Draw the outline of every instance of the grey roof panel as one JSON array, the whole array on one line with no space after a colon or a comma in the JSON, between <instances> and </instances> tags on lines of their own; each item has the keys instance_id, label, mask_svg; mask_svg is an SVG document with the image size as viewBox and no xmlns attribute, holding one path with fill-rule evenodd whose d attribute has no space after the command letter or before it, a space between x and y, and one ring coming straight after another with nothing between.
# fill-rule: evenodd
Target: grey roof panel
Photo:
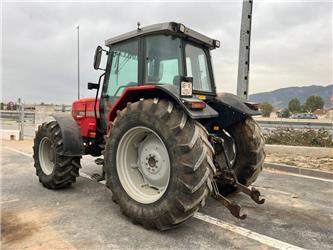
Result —
<instances>
[{"instance_id":1,"label":"grey roof panel","mask_svg":"<svg viewBox=\"0 0 333 250\"><path fill-rule=\"evenodd\" d=\"M212 39L200 33L190 29L185 26L185 31L184 33L177 31L177 23L173 22L167 22L165 23L161 23L147 26L140 29L135 30L109 39L105 41L105 46L110 46L119 42L132 38L153 33L162 32L171 33L176 34L180 36L185 36L190 38L191 39L205 44L212 49L215 48L214 43L214 39Z\"/></svg>"}]
</instances>

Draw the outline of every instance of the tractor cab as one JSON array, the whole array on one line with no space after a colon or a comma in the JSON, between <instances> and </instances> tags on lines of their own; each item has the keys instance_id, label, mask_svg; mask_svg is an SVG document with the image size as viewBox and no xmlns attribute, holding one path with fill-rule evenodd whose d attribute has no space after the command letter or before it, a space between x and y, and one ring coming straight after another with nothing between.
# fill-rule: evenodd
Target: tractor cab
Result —
<instances>
[{"instance_id":1,"label":"tractor cab","mask_svg":"<svg viewBox=\"0 0 333 250\"><path fill-rule=\"evenodd\" d=\"M109 111L126 89L139 87L147 85L172 85L178 92L181 82L191 81L191 94L206 95L215 95L215 86L210 55L210 50L219 47L220 42L205 36L188 28L181 24L173 22L166 23L157 24L141 28L138 26L137 30L106 40L105 45L110 49L106 51L108 55L107 64L105 68L105 76L102 85L102 90L99 109L101 116L100 126L102 131L106 131ZM96 69L100 68L99 62L103 51L99 46L96 52L94 65Z\"/></svg>"}]
</instances>

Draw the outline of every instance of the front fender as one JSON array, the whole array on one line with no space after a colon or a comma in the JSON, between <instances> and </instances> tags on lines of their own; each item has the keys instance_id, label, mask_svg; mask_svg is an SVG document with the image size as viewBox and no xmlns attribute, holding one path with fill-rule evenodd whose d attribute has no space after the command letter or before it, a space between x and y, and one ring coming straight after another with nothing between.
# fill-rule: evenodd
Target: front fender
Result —
<instances>
[{"instance_id":1,"label":"front fender","mask_svg":"<svg viewBox=\"0 0 333 250\"><path fill-rule=\"evenodd\" d=\"M63 143L63 150L62 154L65 156L82 156L84 151L82 136L80 134L80 130L78 126L73 118L71 114L66 114L59 113L55 114L52 114L50 120L56 120L61 130L62 137Z\"/></svg>"}]
</instances>

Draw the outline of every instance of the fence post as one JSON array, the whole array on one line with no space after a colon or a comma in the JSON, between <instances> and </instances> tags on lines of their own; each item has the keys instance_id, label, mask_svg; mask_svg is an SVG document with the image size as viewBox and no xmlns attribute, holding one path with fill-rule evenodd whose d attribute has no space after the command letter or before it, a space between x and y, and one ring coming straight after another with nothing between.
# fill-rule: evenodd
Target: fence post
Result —
<instances>
[{"instance_id":1,"label":"fence post","mask_svg":"<svg viewBox=\"0 0 333 250\"><path fill-rule=\"evenodd\" d=\"M24 107L23 103L22 103L20 98L18 99L19 109L19 140L24 140Z\"/></svg>"}]
</instances>

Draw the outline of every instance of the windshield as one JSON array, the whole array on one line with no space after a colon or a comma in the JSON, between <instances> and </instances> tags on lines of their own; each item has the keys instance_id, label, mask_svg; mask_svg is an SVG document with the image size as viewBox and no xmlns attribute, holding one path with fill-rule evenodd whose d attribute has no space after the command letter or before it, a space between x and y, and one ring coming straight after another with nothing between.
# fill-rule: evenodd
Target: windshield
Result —
<instances>
[{"instance_id":1,"label":"windshield","mask_svg":"<svg viewBox=\"0 0 333 250\"><path fill-rule=\"evenodd\" d=\"M207 58L205 51L200 47L195 46L191 44L186 44L185 48L186 60L187 76L192 77L193 77L193 89L199 91L211 92L212 91L211 86L211 82L208 65Z\"/></svg>"}]
</instances>

